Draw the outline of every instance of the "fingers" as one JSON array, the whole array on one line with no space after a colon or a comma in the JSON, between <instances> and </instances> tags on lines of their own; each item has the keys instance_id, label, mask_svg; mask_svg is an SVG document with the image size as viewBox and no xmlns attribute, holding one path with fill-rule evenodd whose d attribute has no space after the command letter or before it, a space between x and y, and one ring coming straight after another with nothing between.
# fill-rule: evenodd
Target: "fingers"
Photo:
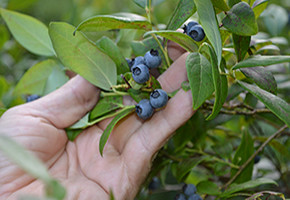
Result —
<instances>
[{"instance_id":1,"label":"fingers","mask_svg":"<svg viewBox=\"0 0 290 200\"><path fill-rule=\"evenodd\" d=\"M183 82L187 80L187 75L185 63L186 61L186 57L187 57L189 53L185 53L179 57L172 65L169 69L162 74L158 79L162 87L162 89L169 93L174 91L180 88L182 83Z\"/></svg>"},{"instance_id":2,"label":"fingers","mask_svg":"<svg viewBox=\"0 0 290 200\"><path fill-rule=\"evenodd\" d=\"M98 89L90 83L80 76L78 75L70 80L63 86L57 90L42 98L38 100L24 105L26 109L29 108L30 114L41 117L45 118L58 128L65 128L71 125L77 121L87 113L96 103L98 99L99 95L99 89Z\"/></svg>"}]
</instances>

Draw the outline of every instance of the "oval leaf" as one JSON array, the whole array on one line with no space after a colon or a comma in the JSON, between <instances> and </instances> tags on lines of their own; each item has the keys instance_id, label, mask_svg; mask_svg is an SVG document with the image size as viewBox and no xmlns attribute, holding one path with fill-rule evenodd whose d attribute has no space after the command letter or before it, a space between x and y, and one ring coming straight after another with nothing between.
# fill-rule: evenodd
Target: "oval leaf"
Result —
<instances>
[{"instance_id":1,"label":"oval leaf","mask_svg":"<svg viewBox=\"0 0 290 200\"><path fill-rule=\"evenodd\" d=\"M242 165L247 161L254 152L254 142L251 136L248 131L249 130L243 130L243 135L241 143L238 148L234 156L233 163L233 164L241 166ZM235 180L234 183L242 183L251 180L253 171L254 161L253 161L247 165L242 172L242 173L239 174ZM237 173L238 169L232 169L231 172L231 177L232 177Z\"/></svg>"},{"instance_id":2,"label":"oval leaf","mask_svg":"<svg viewBox=\"0 0 290 200\"><path fill-rule=\"evenodd\" d=\"M266 8L268 4L268 0L257 0L253 3L252 8L253 9L256 19L260 16L260 15Z\"/></svg>"},{"instance_id":3,"label":"oval leaf","mask_svg":"<svg viewBox=\"0 0 290 200\"><path fill-rule=\"evenodd\" d=\"M254 12L248 4L244 2L239 2L232 7L230 11L228 11L226 16L222 21L223 24L225 28L226 28L233 33L239 35L245 36L249 36L257 34L258 30L257 22L256 21Z\"/></svg>"},{"instance_id":4,"label":"oval leaf","mask_svg":"<svg viewBox=\"0 0 290 200\"><path fill-rule=\"evenodd\" d=\"M226 100L228 92L228 85L227 78L225 75L221 75L220 72L218 65L218 62L215 53L210 45L207 45L209 49L211 62L212 70L213 81L215 90L215 100L213 109L211 114L207 118L207 120L211 120L215 118L219 112L223 105ZM220 66L221 72L225 72L225 68L226 64L224 58Z\"/></svg>"},{"instance_id":5,"label":"oval leaf","mask_svg":"<svg viewBox=\"0 0 290 200\"><path fill-rule=\"evenodd\" d=\"M88 41L82 33L79 33L73 36L74 27L66 23L59 22L55 22L50 24L49 29L49 33L52 40L53 45L58 57L66 67L79 74L93 84L105 90L110 90L112 85L115 85L117 80L117 76L115 63L105 54L100 51L96 46Z\"/></svg>"},{"instance_id":6,"label":"oval leaf","mask_svg":"<svg viewBox=\"0 0 290 200\"><path fill-rule=\"evenodd\" d=\"M198 183L196 187L197 187L197 190L199 193L211 195L219 195L220 193L219 187L213 182L211 181L202 181Z\"/></svg>"},{"instance_id":7,"label":"oval leaf","mask_svg":"<svg viewBox=\"0 0 290 200\"><path fill-rule=\"evenodd\" d=\"M204 102L207 99L211 96L214 91L213 79L212 78L211 66L209 62L202 54L196 53L192 53L190 54L189 54L186 60L186 64L187 74L193 98L193 109L195 110L199 108Z\"/></svg>"},{"instance_id":8,"label":"oval leaf","mask_svg":"<svg viewBox=\"0 0 290 200\"><path fill-rule=\"evenodd\" d=\"M267 178L260 178L258 179L249 181L244 183L238 184L234 184L232 185L220 196L225 197L226 197L234 193L245 190L257 187L261 185L269 184L278 185L275 181Z\"/></svg>"},{"instance_id":9,"label":"oval leaf","mask_svg":"<svg viewBox=\"0 0 290 200\"><path fill-rule=\"evenodd\" d=\"M63 70L61 65L58 61L50 59L38 63L32 67L25 73L16 86L14 92L14 94L18 95L21 94L37 94L41 96L43 96L55 90L60 87L68 81L68 77L65 74L64 70Z\"/></svg>"},{"instance_id":10,"label":"oval leaf","mask_svg":"<svg viewBox=\"0 0 290 200\"><path fill-rule=\"evenodd\" d=\"M122 109L122 113L121 111L118 115L117 114L114 118L109 124L104 131L100 139L99 144L99 150L102 157L103 155L103 151L106 143L115 125L122 119L130 114L135 111L135 107L134 105L132 106L128 106Z\"/></svg>"},{"instance_id":11,"label":"oval leaf","mask_svg":"<svg viewBox=\"0 0 290 200\"><path fill-rule=\"evenodd\" d=\"M234 46L235 52L239 62L244 59L245 56L249 48L251 40L251 37L249 36L239 36L241 35L232 34Z\"/></svg>"},{"instance_id":12,"label":"oval leaf","mask_svg":"<svg viewBox=\"0 0 290 200\"><path fill-rule=\"evenodd\" d=\"M174 11L172 16L168 24L166 29L169 30L175 30L181 27L184 22L196 12L196 8L195 4L193 0L180 0L175 10Z\"/></svg>"},{"instance_id":13,"label":"oval leaf","mask_svg":"<svg viewBox=\"0 0 290 200\"><path fill-rule=\"evenodd\" d=\"M253 68L242 68L241 71L242 71L244 75L256 83L256 85L265 90L274 94L277 94L277 84L275 79L273 75L270 71L265 70L265 68L263 67L255 67Z\"/></svg>"},{"instance_id":14,"label":"oval leaf","mask_svg":"<svg viewBox=\"0 0 290 200\"><path fill-rule=\"evenodd\" d=\"M127 62L119 48L111 39L105 36L98 40L96 44L99 48L101 50L109 56L115 63L117 67L117 74L123 74L129 71L129 67Z\"/></svg>"},{"instance_id":15,"label":"oval leaf","mask_svg":"<svg viewBox=\"0 0 290 200\"><path fill-rule=\"evenodd\" d=\"M261 89L258 87L254 85L249 84L241 81L238 81L238 82L242 87L248 91L262 102L264 103L266 107L270 110L279 118L286 123L289 128L290 126L290 105L282 99L280 97L273 95L273 94Z\"/></svg>"},{"instance_id":16,"label":"oval leaf","mask_svg":"<svg viewBox=\"0 0 290 200\"><path fill-rule=\"evenodd\" d=\"M249 57L249 58L238 63L232 68L233 70L248 67L265 66L282 63L286 62L290 62L290 56L263 56L257 55L259 56L255 56Z\"/></svg>"},{"instance_id":17,"label":"oval leaf","mask_svg":"<svg viewBox=\"0 0 290 200\"><path fill-rule=\"evenodd\" d=\"M77 30L81 31L85 31L94 32L103 30L118 29L135 29L150 30L152 29L152 25L147 21L147 19L139 15L134 14L130 13L117 13L119 14L111 15L98 15L90 18L80 23L77 27L74 33L74 35Z\"/></svg>"},{"instance_id":18,"label":"oval leaf","mask_svg":"<svg viewBox=\"0 0 290 200\"><path fill-rule=\"evenodd\" d=\"M194 1L196 5L199 18L200 21L206 35L213 47L217 56L218 64L219 66L221 61L222 55L222 44L221 37L217 20L216 16L211 0L194 0Z\"/></svg>"},{"instance_id":19,"label":"oval leaf","mask_svg":"<svg viewBox=\"0 0 290 200\"><path fill-rule=\"evenodd\" d=\"M187 35L180 32L174 31L165 30L163 31L154 31L146 32L144 36L146 36L150 34L156 34L160 36L170 40L178 44L182 47L188 51L192 52L198 50L198 46L192 38Z\"/></svg>"},{"instance_id":20,"label":"oval leaf","mask_svg":"<svg viewBox=\"0 0 290 200\"><path fill-rule=\"evenodd\" d=\"M47 27L43 23L36 19L30 16L22 14L16 12L3 9L0 9L3 18L8 26L9 29L16 40L25 48L29 51L35 54L45 56L51 56L55 55L50 38L49 37Z\"/></svg>"}]
</instances>

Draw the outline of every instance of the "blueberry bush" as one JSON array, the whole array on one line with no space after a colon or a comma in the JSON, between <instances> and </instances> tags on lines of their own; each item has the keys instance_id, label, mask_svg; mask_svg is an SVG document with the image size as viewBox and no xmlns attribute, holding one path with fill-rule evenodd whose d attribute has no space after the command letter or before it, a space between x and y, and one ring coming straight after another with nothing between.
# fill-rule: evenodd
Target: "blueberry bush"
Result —
<instances>
[{"instance_id":1,"label":"blueberry bush","mask_svg":"<svg viewBox=\"0 0 290 200\"><path fill-rule=\"evenodd\" d=\"M174 135L157 154L150 173L136 198L141 200L178 199L285 199L290 198L290 71L290 17L290 3L286 0L156 0L98 1L85 1L5 0L0 2L0 116L8 109L17 105L40 98L60 87L69 80L68 74L73 72L80 75L102 90L100 99L96 106L79 121L67 129L67 137L72 141L86 128L108 118L114 117L102 135L99 146L101 155L106 149L106 143L115 125L122 119L129 115L136 114L143 120L149 120L157 109L162 109L176 92L168 94L162 90L157 77L169 68L172 62L168 54L168 42L173 41L189 53L186 59L186 66L188 81L182 83L182 89L186 91L191 90L193 107L197 112ZM17 162L25 170L46 184L47 196L57 199L64 199L65 189L48 174L43 164L23 150L15 143L4 137L0 137L0 149ZM137 104L132 106L123 105L122 96L130 96Z\"/></svg>"}]
</instances>

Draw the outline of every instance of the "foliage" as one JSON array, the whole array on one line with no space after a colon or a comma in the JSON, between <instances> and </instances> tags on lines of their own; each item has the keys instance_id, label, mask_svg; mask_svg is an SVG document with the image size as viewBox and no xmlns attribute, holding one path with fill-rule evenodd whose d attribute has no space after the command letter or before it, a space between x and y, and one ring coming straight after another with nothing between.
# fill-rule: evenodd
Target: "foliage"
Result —
<instances>
[{"instance_id":1,"label":"foliage","mask_svg":"<svg viewBox=\"0 0 290 200\"><path fill-rule=\"evenodd\" d=\"M70 70L82 76L93 84L102 89L101 98L96 107L75 124L67 129L67 135L70 140L74 140L82 130L107 118L115 117L104 132L100 141L100 152L106 151L105 145L113 128L121 120L134 112L134 106L123 106L122 96L130 96L137 102L148 95L155 89L161 87L155 76L151 76L149 81L142 85L135 83L125 58L131 58L142 55L152 48L156 48L162 56L162 65L158 70L161 75L172 63L169 57L167 48L168 40L174 41L189 52L186 62L188 81L182 84L182 90L191 89L194 109L198 112L184 124L160 151L156 157L147 180L141 188L137 199L172 199L180 190L183 182L197 185L197 191L205 199L260 199L271 196L284 199L284 195L289 197L290 185L286 178L290 176L289 161L290 141L289 137L290 117L290 55L289 42L290 24L285 7L271 3L266 0L216 0L181 0L177 2L169 0L143 0L125 1L123 8L117 0L111 9L102 1L61 2L74 10L65 17L58 9L40 14L37 8L45 5L43 0L38 1L33 0L25 1L15 0L2 3L0 30L0 116L8 109L24 102L25 96L32 94L45 95L62 86L69 79L65 71ZM4 137L0 137L1 150L5 152L23 168L33 175L46 183L48 197L62 199L64 192L61 186L48 175L44 167L36 159L20 160L19 147ZM191 20L200 21L207 38L200 42L196 42L186 35L176 30ZM148 185L154 176L161 180L162 186L154 191L148 189ZM273 177L271 172L265 168L266 164L273 165L279 177ZM258 154L263 157L261 163L254 166L253 159ZM92 7L97 9L97 15L92 11ZM98 10L103 6L105 12ZM280 1L285 6L287 1ZM50 3L46 1L49 8Z\"/></svg>"}]
</instances>

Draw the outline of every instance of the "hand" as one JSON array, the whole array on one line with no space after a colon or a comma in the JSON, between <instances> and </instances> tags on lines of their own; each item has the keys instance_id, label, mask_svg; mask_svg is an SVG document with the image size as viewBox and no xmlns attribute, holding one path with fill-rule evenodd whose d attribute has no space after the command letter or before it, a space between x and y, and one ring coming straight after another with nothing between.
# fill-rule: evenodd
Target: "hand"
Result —
<instances>
[{"instance_id":1,"label":"hand","mask_svg":"<svg viewBox=\"0 0 290 200\"><path fill-rule=\"evenodd\" d=\"M110 190L112 190L116 199L133 199L137 193L139 188L149 172L153 157L166 141L171 137L175 130L189 119L193 115L191 93L181 90L170 100L165 108L155 113L150 120L142 121L134 114L121 121L114 129L104 149L104 156L100 156L98 145L101 135L111 119L105 120L83 131L74 142L68 141L65 132L65 128L73 124L93 108L98 100L99 90L81 77L76 76L58 90L38 100L15 107L7 111L0 120L1 131L32 152L46 164L51 175L60 181L67 190L66 199L90 199L108 199ZM0 199L14 199L21 194L34 194L43 195L43 184L39 181L28 175L13 164L5 157L0 154ZM170 68L158 78L163 89L168 92L172 92L179 88L182 82L187 80L185 65L186 54L180 55L182 51L177 48L169 54L176 60ZM127 96L123 102L130 105L134 102Z\"/></svg>"}]
</instances>

